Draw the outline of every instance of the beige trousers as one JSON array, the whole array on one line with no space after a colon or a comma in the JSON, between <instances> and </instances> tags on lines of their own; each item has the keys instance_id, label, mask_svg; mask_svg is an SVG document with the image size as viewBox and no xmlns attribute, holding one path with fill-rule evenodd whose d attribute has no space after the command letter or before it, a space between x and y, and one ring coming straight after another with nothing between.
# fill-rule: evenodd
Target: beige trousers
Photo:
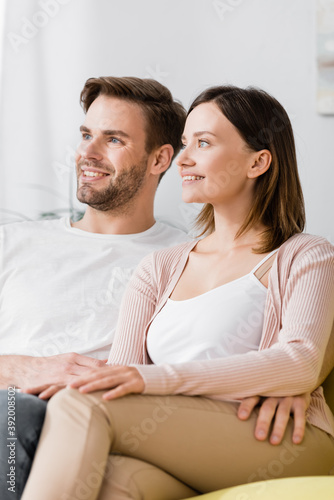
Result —
<instances>
[{"instance_id":1,"label":"beige trousers","mask_svg":"<svg viewBox=\"0 0 334 500\"><path fill-rule=\"evenodd\" d=\"M76 390L66 389L56 394L49 402L45 422L30 477L23 495L23 500L123 500L127 499L162 500L183 499L194 495L248 482L292 476L334 474L334 439L319 429L307 424L305 439L301 445L293 445L291 441L292 425L290 420L283 443L277 447L254 439L253 435L256 418L256 413L246 423L236 418L238 404L211 400L203 397L130 395L107 403L101 399L102 391L83 395Z\"/></svg>"}]
</instances>

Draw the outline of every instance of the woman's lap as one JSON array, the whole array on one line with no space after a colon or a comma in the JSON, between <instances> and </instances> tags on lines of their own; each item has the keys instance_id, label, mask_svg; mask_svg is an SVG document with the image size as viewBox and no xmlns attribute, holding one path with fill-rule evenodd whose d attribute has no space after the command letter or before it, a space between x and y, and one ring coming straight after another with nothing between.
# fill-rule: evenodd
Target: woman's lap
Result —
<instances>
[{"instance_id":1,"label":"woman's lap","mask_svg":"<svg viewBox=\"0 0 334 500\"><path fill-rule=\"evenodd\" d=\"M131 395L117 400L106 402L101 399L102 392L83 395L74 389L60 392L50 401L45 424L31 478L27 491L32 491L36 481L45 475L45 462L53 470L50 479L64 491L73 492L73 483L85 483L89 474L98 469L102 470L109 452L128 456L155 465L201 493L251 481L291 476L328 474L334 463L334 440L315 427L308 424L303 444L294 446L291 441L292 425L290 421L283 443L277 447L265 442L259 442L253 437L256 413L246 422L237 419L237 404L212 400L200 397ZM23 498L43 498L35 495ZM64 500L72 497L63 496ZM62 470L55 474L57 468Z\"/></svg>"},{"instance_id":2,"label":"woman's lap","mask_svg":"<svg viewBox=\"0 0 334 500\"><path fill-rule=\"evenodd\" d=\"M113 455L109 455L102 486L98 498L100 500L143 500L177 500L196 496L200 494L169 474L149 463L129 457Z\"/></svg>"}]
</instances>

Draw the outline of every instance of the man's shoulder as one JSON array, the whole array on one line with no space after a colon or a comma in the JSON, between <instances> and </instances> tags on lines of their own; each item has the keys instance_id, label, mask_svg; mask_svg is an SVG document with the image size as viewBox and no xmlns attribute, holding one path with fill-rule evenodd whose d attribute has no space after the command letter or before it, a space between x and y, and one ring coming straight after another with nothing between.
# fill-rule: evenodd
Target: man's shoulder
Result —
<instances>
[{"instance_id":1,"label":"man's shoulder","mask_svg":"<svg viewBox=\"0 0 334 500\"><path fill-rule=\"evenodd\" d=\"M133 236L132 241L149 252L177 245L184 242L189 242L191 239L185 230L167 222L158 220L151 228L146 231L137 234Z\"/></svg>"},{"instance_id":2,"label":"man's shoulder","mask_svg":"<svg viewBox=\"0 0 334 500\"><path fill-rule=\"evenodd\" d=\"M14 222L6 224L1 225L1 232L11 234L19 233L21 234L27 231L30 233L33 231L42 231L47 229L51 229L64 226L64 222L66 218L60 219L38 220L30 220Z\"/></svg>"},{"instance_id":3,"label":"man's shoulder","mask_svg":"<svg viewBox=\"0 0 334 500\"><path fill-rule=\"evenodd\" d=\"M185 229L181 228L174 224L167 221L157 221L156 225L157 235L161 240L162 243L166 241L168 246L176 245L184 242L188 242L192 240L192 239L188 234Z\"/></svg>"}]
</instances>

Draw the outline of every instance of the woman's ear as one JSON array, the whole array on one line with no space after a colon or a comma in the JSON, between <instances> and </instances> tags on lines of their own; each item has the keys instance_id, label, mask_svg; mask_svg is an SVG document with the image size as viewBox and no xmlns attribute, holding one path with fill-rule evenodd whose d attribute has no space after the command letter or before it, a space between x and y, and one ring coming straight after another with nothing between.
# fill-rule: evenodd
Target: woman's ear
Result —
<instances>
[{"instance_id":1,"label":"woman's ear","mask_svg":"<svg viewBox=\"0 0 334 500\"><path fill-rule=\"evenodd\" d=\"M266 172L269 168L271 164L272 160L272 156L270 151L268 150L262 150L257 152L256 152L255 156L253 160L253 163L249 169L247 175L250 178L254 178L258 177Z\"/></svg>"},{"instance_id":2,"label":"woman's ear","mask_svg":"<svg viewBox=\"0 0 334 500\"><path fill-rule=\"evenodd\" d=\"M173 146L169 144L165 144L156 149L153 154L153 159L152 159L150 172L154 175L159 175L166 171L170 165L174 152Z\"/></svg>"}]
</instances>

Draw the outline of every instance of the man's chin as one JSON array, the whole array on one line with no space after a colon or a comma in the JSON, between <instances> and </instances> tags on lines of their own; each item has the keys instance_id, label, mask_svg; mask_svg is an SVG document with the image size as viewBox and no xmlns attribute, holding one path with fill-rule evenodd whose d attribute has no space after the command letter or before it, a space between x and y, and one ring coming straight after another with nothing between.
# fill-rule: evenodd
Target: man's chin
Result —
<instances>
[{"instance_id":1,"label":"man's chin","mask_svg":"<svg viewBox=\"0 0 334 500\"><path fill-rule=\"evenodd\" d=\"M78 201L82 203L87 205L92 208L99 211L108 211L113 208L111 207L112 203L110 203L110 198L104 199L100 196L96 196L93 192L89 192L88 193L86 189L80 189L80 187L77 191L77 197Z\"/></svg>"},{"instance_id":2,"label":"man's chin","mask_svg":"<svg viewBox=\"0 0 334 500\"><path fill-rule=\"evenodd\" d=\"M93 202L94 202L94 198L96 201L96 194L92 188L89 186L83 185L78 187L76 195L78 200L82 203L90 204L88 203Z\"/></svg>"},{"instance_id":3,"label":"man's chin","mask_svg":"<svg viewBox=\"0 0 334 500\"><path fill-rule=\"evenodd\" d=\"M77 190L76 196L77 196L78 201L82 203L86 203L86 196L82 189L82 188L79 187Z\"/></svg>"},{"instance_id":4,"label":"man's chin","mask_svg":"<svg viewBox=\"0 0 334 500\"><path fill-rule=\"evenodd\" d=\"M94 199L94 196L90 196L86 194L78 193L77 194L77 198L79 202L90 206L93 207L97 206L96 199Z\"/></svg>"},{"instance_id":5,"label":"man's chin","mask_svg":"<svg viewBox=\"0 0 334 500\"><path fill-rule=\"evenodd\" d=\"M90 206L93 207L98 206L97 200L92 196L82 195L77 195L77 198L79 202Z\"/></svg>"}]
</instances>

